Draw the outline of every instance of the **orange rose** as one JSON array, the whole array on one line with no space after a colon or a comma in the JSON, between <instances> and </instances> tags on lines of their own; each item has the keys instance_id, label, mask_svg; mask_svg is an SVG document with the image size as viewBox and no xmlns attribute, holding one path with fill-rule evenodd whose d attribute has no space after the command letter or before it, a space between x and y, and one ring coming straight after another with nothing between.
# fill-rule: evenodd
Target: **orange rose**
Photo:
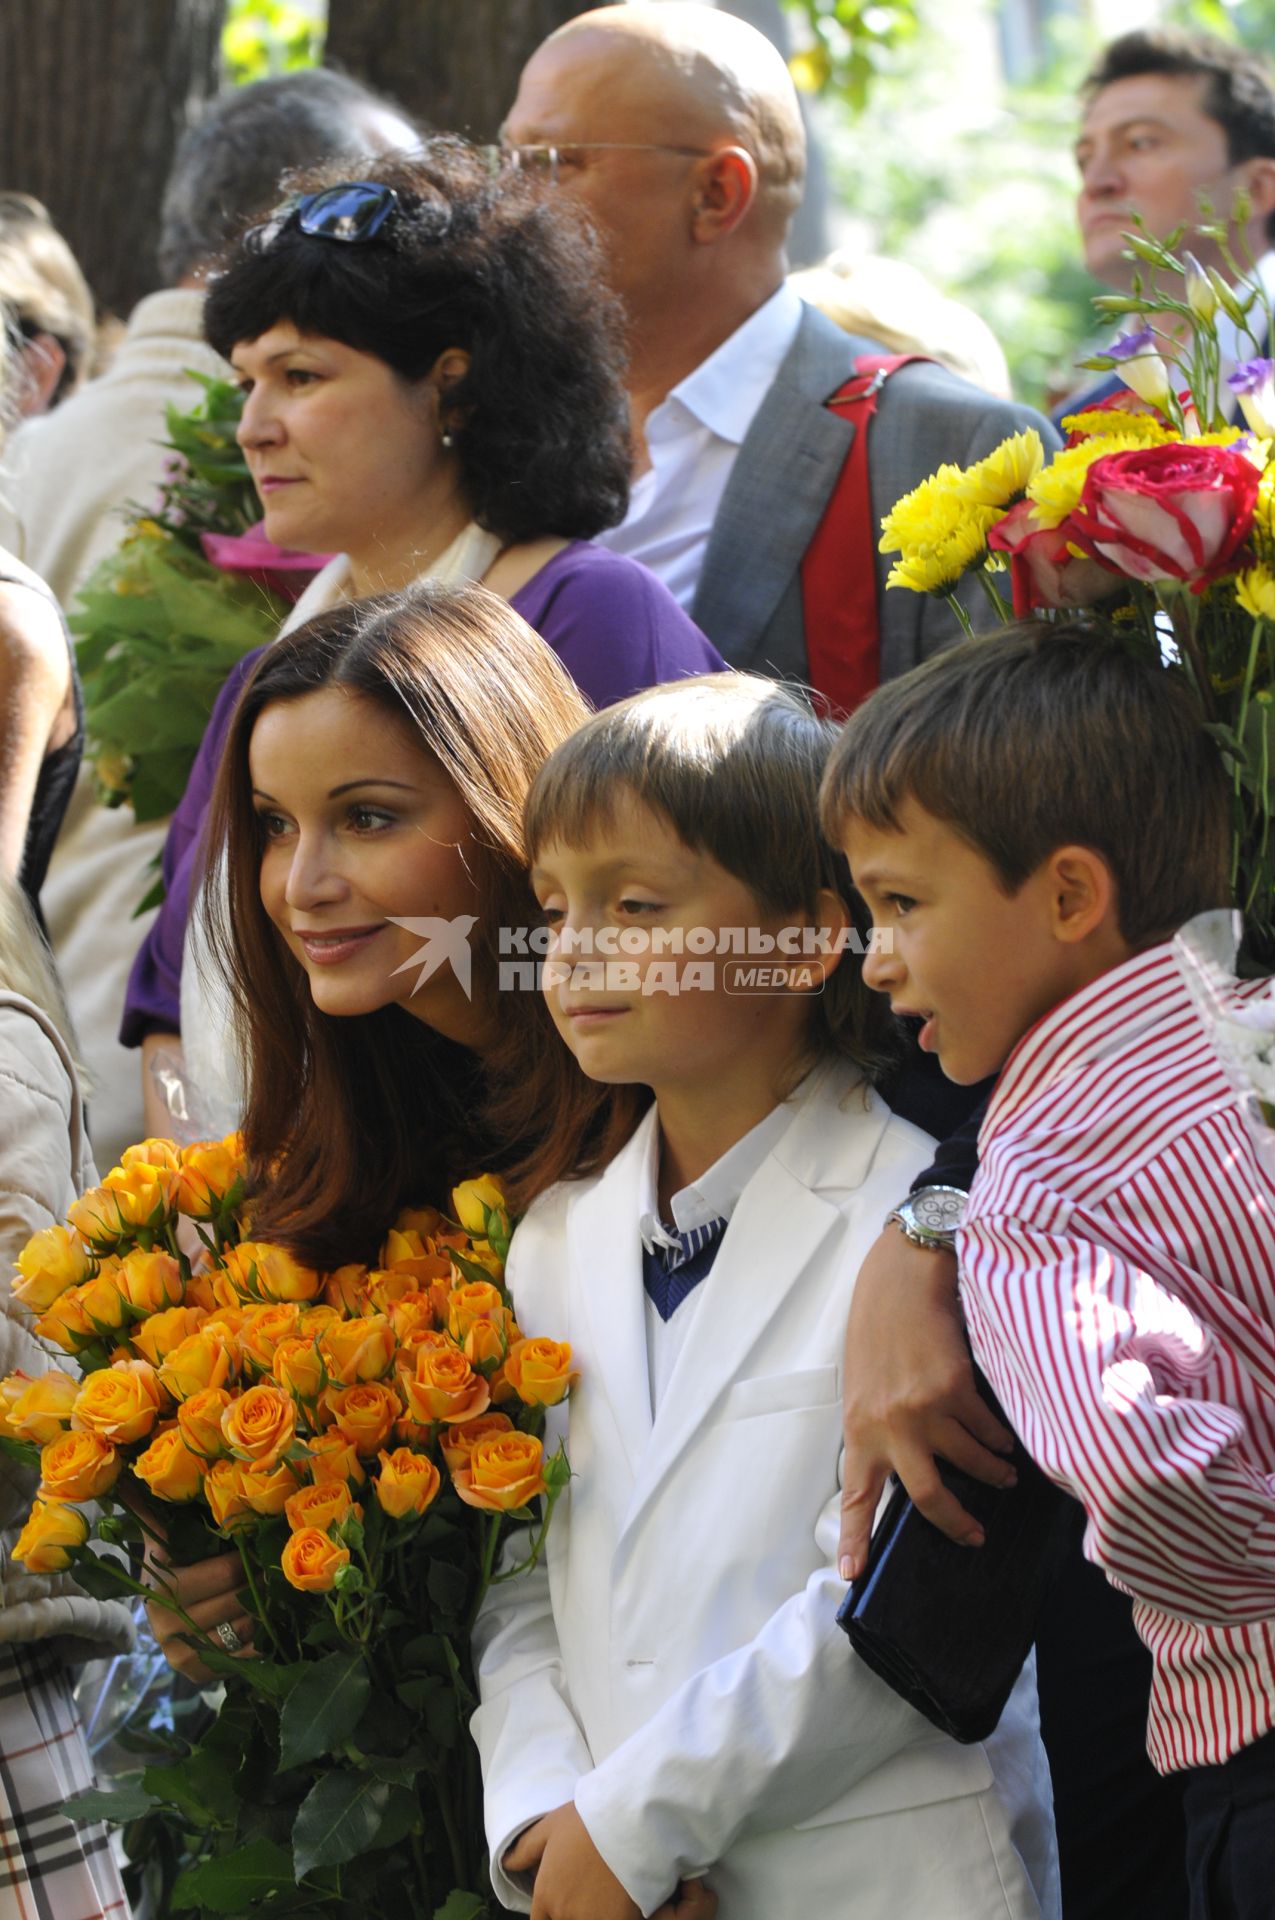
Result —
<instances>
[{"instance_id":1,"label":"orange rose","mask_svg":"<svg viewBox=\"0 0 1275 1920\"><path fill-rule=\"evenodd\" d=\"M117 1332L128 1318L126 1301L121 1290L123 1263L118 1257L104 1260L98 1273L77 1290L78 1306L98 1334Z\"/></svg>"},{"instance_id":2,"label":"orange rose","mask_svg":"<svg viewBox=\"0 0 1275 1920\"><path fill-rule=\"evenodd\" d=\"M487 1216L489 1211L503 1215L504 1229L508 1228L507 1205L502 1187L493 1176L484 1175L462 1183L453 1189L451 1198L454 1217L469 1235L477 1239L487 1238Z\"/></svg>"},{"instance_id":3,"label":"orange rose","mask_svg":"<svg viewBox=\"0 0 1275 1920\"><path fill-rule=\"evenodd\" d=\"M177 1406L177 1425L188 1448L206 1460L224 1455L226 1451L226 1442L221 1424L222 1414L231 1404L232 1396L225 1388L212 1387L199 1390Z\"/></svg>"},{"instance_id":4,"label":"orange rose","mask_svg":"<svg viewBox=\"0 0 1275 1920\"><path fill-rule=\"evenodd\" d=\"M396 1301L417 1289L419 1283L411 1272L376 1269L368 1273L364 1290L368 1303L376 1312L389 1315Z\"/></svg>"},{"instance_id":5,"label":"orange rose","mask_svg":"<svg viewBox=\"0 0 1275 1920\"><path fill-rule=\"evenodd\" d=\"M271 1366L272 1375L282 1388L303 1402L314 1402L327 1384L327 1374L316 1339L298 1336L281 1340L275 1350Z\"/></svg>"},{"instance_id":6,"label":"orange rose","mask_svg":"<svg viewBox=\"0 0 1275 1920\"><path fill-rule=\"evenodd\" d=\"M90 1256L79 1236L66 1227L53 1226L35 1234L26 1244L17 1261L20 1278L13 1283L12 1294L27 1308L37 1313L46 1311L58 1297L70 1287L79 1285L89 1277L91 1270Z\"/></svg>"},{"instance_id":7,"label":"orange rose","mask_svg":"<svg viewBox=\"0 0 1275 1920\"><path fill-rule=\"evenodd\" d=\"M345 1517L347 1513L359 1510L353 1507L348 1487L344 1481L333 1481L301 1487L290 1494L284 1508L289 1526L294 1532L311 1527L326 1531Z\"/></svg>"},{"instance_id":8,"label":"orange rose","mask_svg":"<svg viewBox=\"0 0 1275 1920\"><path fill-rule=\"evenodd\" d=\"M448 1307L448 1330L456 1341L463 1345L467 1334L476 1323L483 1321L503 1322L505 1303L499 1290L493 1283L469 1281L452 1289L449 1294Z\"/></svg>"},{"instance_id":9,"label":"orange rose","mask_svg":"<svg viewBox=\"0 0 1275 1920\"><path fill-rule=\"evenodd\" d=\"M336 1544L326 1533L314 1527L306 1527L290 1536L281 1553L281 1566L285 1577L294 1587L306 1592L326 1592L332 1588L337 1572L351 1561L349 1550Z\"/></svg>"},{"instance_id":10,"label":"orange rose","mask_svg":"<svg viewBox=\"0 0 1275 1920\"><path fill-rule=\"evenodd\" d=\"M88 1191L68 1209L68 1222L98 1252L113 1250L124 1239L131 1237L131 1229L124 1220L118 1196L103 1186Z\"/></svg>"},{"instance_id":11,"label":"orange rose","mask_svg":"<svg viewBox=\"0 0 1275 1920\"><path fill-rule=\"evenodd\" d=\"M258 1385L247 1390L222 1413L222 1430L233 1453L262 1472L276 1465L294 1438L296 1410L291 1398L274 1385Z\"/></svg>"},{"instance_id":12,"label":"orange rose","mask_svg":"<svg viewBox=\"0 0 1275 1920\"><path fill-rule=\"evenodd\" d=\"M421 1241L431 1240L443 1223L443 1216L435 1207L421 1208L405 1208L400 1212L393 1225L393 1231L406 1235L416 1234ZM392 1264L382 1254L382 1265Z\"/></svg>"},{"instance_id":13,"label":"orange rose","mask_svg":"<svg viewBox=\"0 0 1275 1920\"><path fill-rule=\"evenodd\" d=\"M521 1401L529 1405L553 1406L562 1401L580 1376L571 1370L572 1349L569 1343L561 1343L542 1337L520 1340L510 1348L505 1365L505 1377Z\"/></svg>"},{"instance_id":14,"label":"orange rose","mask_svg":"<svg viewBox=\"0 0 1275 1920\"><path fill-rule=\"evenodd\" d=\"M156 1423L163 1401L163 1392L156 1369L144 1360L131 1360L92 1372L81 1386L74 1405L74 1418L78 1424L115 1445L123 1445L148 1435Z\"/></svg>"},{"instance_id":15,"label":"orange rose","mask_svg":"<svg viewBox=\"0 0 1275 1920\"><path fill-rule=\"evenodd\" d=\"M41 1449L40 1495L48 1499L75 1502L93 1500L109 1490L120 1473L120 1461L115 1448L94 1432L73 1430L60 1433Z\"/></svg>"},{"instance_id":16,"label":"orange rose","mask_svg":"<svg viewBox=\"0 0 1275 1920\"><path fill-rule=\"evenodd\" d=\"M182 1160L181 1152L170 1138L149 1138L140 1143L126 1148L121 1157L121 1166L125 1169L140 1165L175 1170L180 1168Z\"/></svg>"},{"instance_id":17,"label":"orange rose","mask_svg":"<svg viewBox=\"0 0 1275 1920\"><path fill-rule=\"evenodd\" d=\"M186 1284L185 1301L187 1305L197 1307L211 1314L218 1304L214 1289L214 1275L206 1269L192 1274Z\"/></svg>"},{"instance_id":18,"label":"orange rose","mask_svg":"<svg viewBox=\"0 0 1275 1920\"><path fill-rule=\"evenodd\" d=\"M204 1477L203 1492L216 1527L223 1532L234 1521L250 1511L243 1483L243 1473L239 1462L228 1459L214 1461Z\"/></svg>"},{"instance_id":19,"label":"orange rose","mask_svg":"<svg viewBox=\"0 0 1275 1920\"><path fill-rule=\"evenodd\" d=\"M295 1335L299 1328L300 1310L296 1302L279 1302L251 1309L245 1316L239 1335L242 1355L261 1372L270 1372L275 1349L281 1340Z\"/></svg>"},{"instance_id":20,"label":"orange rose","mask_svg":"<svg viewBox=\"0 0 1275 1920\"><path fill-rule=\"evenodd\" d=\"M469 1423L444 1429L439 1438L445 1463L451 1472L468 1466L470 1454L479 1441L513 1431L512 1423L507 1415L493 1411Z\"/></svg>"},{"instance_id":21,"label":"orange rose","mask_svg":"<svg viewBox=\"0 0 1275 1920\"><path fill-rule=\"evenodd\" d=\"M400 1382L410 1416L423 1423L443 1421L456 1425L487 1412L491 1399L488 1384L473 1368L457 1347L449 1346L440 1348L422 1345L417 1351L416 1367L413 1375L400 1375Z\"/></svg>"},{"instance_id":22,"label":"orange rose","mask_svg":"<svg viewBox=\"0 0 1275 1920\"><path fill-rule=\"evenodd\" d=\"M316 1297L323 1285L320 1273L299 1264L286 1249L269 1243L245 1241L223 1253L223 1266L238 1296L245 1301L270 1302L307 1301Z\"/></svg>"},{"instance_id":23,"label":"orange rose","mask_svg":"<svg viewBox=\"0 0 1275 1920\"><path fill-rule=\"evenodd\" d=\"M48 1573L65 1571L71 1563L71 1552L86 1542L89 1530L88 1518L76 1507L59 1501L47 1501L36 1498L26 1524L12 1550L12 1557L33 1573Z\"/></svg>"},{"instance_id":24,"label":"orange rose","mask_svg":"<svg viewBox=\"0 0 1275 1920\"><path fill-rule=\"evenodd\" d=\"M109 1194L118 1211L118 1218L129 1228L158 1228L175 1216L178 1174L175 1168L135 1161L129 1165L112 1169L102 1183L102 1190Z\"/></svg>"},{"instance_id":25,"label":"orange rose","mask_svg":"<svg viewBox=\"0 0 1275 1920\"><path fill-rule=\"evenodd\" d=\"M182 1401L205 1388L222 1386L234 1376L238 1349L237 1341L230 1329L207 1322L170 1349L160 1370L160 1378L166 1390L175 1400Z\"/></svg>"},{"instance_id":26,"label":"orange rose","mask_svg":"<svg viewBox=\"0 0 1275 1920\"><path fill-rule=\"evenodd\" d=\"M360 1264L348 1264L331 1271L324 1276L323 1298L339 1317L362 1315L366 1309L366 1295L364 1285L368 1269Z\"/></svg>"},{"instance_id":27,"label":"orange rose","mask_svg":"<svg viewBox=\"0 0 1275 1920\"><path fill-rule=\"evenodd\" d=\"M206 1319L203 1310L186 1305L178 1305L153 1314L131 1330L130 1338L134 1348L158 1369L182 1342L199 1332Z\"/></svg>"},{"instance_id":28,"label":"orange rose","mask_svg":"<svg viewBox=\"0 0 1275 1920\"><path fill-rule=\"evenodd\" d=\"M315 1485L334 1483L344 1484L351 1480L361 1485L366 1476L354 1445L344 1436L334 1431L313 1437L308 1444L310 1468Z\"/></svg>"},{"instance_id":29,"label":"orange rose","mask_svg":"<svg viewBox=\"0 0 1275 1920\"><path fill-rule=\"evenodd\" d=\"M440 1304L445 1318L445 1296L441 1302L435 1299L433 1289L410 1291L392 1304L388 1312L400 1346L419 1330L437 1331Z\"/></svg>"},{"instance_id":30,"label":"orange rose","mask_svg":"<svg viewBox=\"0 0 1275 1920\"><path fill-rule=\"evenodd\" d=\"M82 1382L59 1370L52 1370L35 1379L24 1381L23 1389L11 1402L8 1414L9 1429L14 1436L43 1446L57 1438L70 1423L73 1406Z\"/></svg>"},{"instance_id":31,"label":"orange rose","mask_svg":"<svg viewBox=\"0 0 1275 1920\"><path fill-rule=\"evenodd\" d=\"M10 1438L17 1438L11 1424L12 1409L31 1384L31 1376L19 1371L0 1379L0 1435Z\"/></svg>"},{"instance_id":32,"label":"orange rose","mask_svg":"<svg viewBox=\"0 0 1275 1920\"><path fill-rule=\"evenodd\" d=\"M203 1489L204 1465L186 1445L180 1427L171 1427L153 1440L149 1446L133 1463L133 1470L150 1488L154 1496L171 1503L184 1503L195 1499Z\"/></svg>"},{"instance_id":33,"label":"orange rose","mask_svg":"<svg viewBox=\"0 0 1275 1920\"><path fill-rule=\"evenodd\" d=\"M185 1296L179 1263L167 1252L135 1249L127 1254L122 1261L117 1282L129 1305L137 1312L152 1315L181 1304Z\"/></svg>"},{"instance_id":34,"label":"orange rose","mask_svg":"<svg viewBox=\"0 0 1275 1920\"><path fill-rule=\"evenodd\" d=\"M321 1335L321 1346L332 1380L345 1385L380 1379L392 1369L397 1342L392 1325L384 1314L374 1314L335 1323Z\"/></svg>"},{"instance_id":35,"label":"orange rose","mask_svg":"<svg viewBox=\"0 0 1275 1920\"><path fill-rule=\"evenodd\" d=\"M61 1294L34 1323L34 1332L41 1338L55 1345L65 1352L74 1353L97 1337L92 1323L84 1312L81 1298L82 1288L74 1287Z\"/></svg>"},{"instance_id":36,"label":"orange rose","mask_svg":"<svg viewBox=\"0 0 1275 1920\"><path fill-rule=\"evenodd\" d=\"M283 1513L287 1499L297 1491L298 1475L286 1461L269 1470L256 1469L245 1464L242 1469L241 1480L245 1495L254 1512L268 1517Z\"/></svg>"},{"instance_id":37,"label":"orange rose","mask_svg":"<svg viewBox=\"0 0 1275 1920\"><path fill-rule=\"evenodd\" d=\"M299 1331L305 1337L311 1339L327 1330L331 1326L340 1322L345 1316L327 1304L305 1306L301 1311Z\"/></svg>"},{"instance_id":38,"label":"orange rose","mask_svg":"<svg viewBox=\"0 0 1275 1920\"><path fill-rule=\"evenodd\" d=\"M523 1507L544 1492L542 1444L538 1438L515 1431L481 1440L472 1450L468 1466L453 1470L452 1478L456 1492L467 1504L484 1510L505 1512Z\"/></svg>"},{"instance_id":39,"label":"orange rose","mask_svg":"<svg viewBox=\"0 0 1275 1920\"><path fill-rule=\"evenodd\" d=\"M451 1263L445 1254L440 1254L431 1241L427 1241L419 1232L391 1230L381 1251L381 1269L403 1272L414 1276L419 1284L426 1285L435 1280L450 1281Z\"/></svg>"},{"instance_id":40,"label":"orange rose","mask_svg":"<svg viewBox=\"0 0 1275 1920\"><path fill-rule=\"evenodd\" d=\"M476 1320L465 1335L462 1345L466 1357L476 1369L490 1371L502 1365L509 1350L509 1335L503 1320Z\"/></svg>"},{"instance_id":41,"label":"orange rose","mask_svg":"<svg viewBox=\"0 0 1275 1920\"><path fill-rule=\"evenodd\" d=\"M435 1464L425 1455L401 1447L390 1453L382 1450L379 1455L381 1471L374 1484L377 1500L385 1512L395 1519L423 1514L438 1495L442 1479Z\"/></svg>"},{"instance_id":42,"label":"orange rose","mask_svg":"<svg viewBox=\"0 0 1275 1920\"><path fill-rule=\"evenodd\" d=\"M179 1210L194 1220L210 1220L233 1206L236 1189L244 1172L240 1136L232 1135L223 1140L195 1143L182 1151L178 1193Z\"/></svg>"},{"instance_id":43,"label":"orange rose","mask_svg":"<svg viewBox=\"0 0 1275 1920\"><path fill-rule=\"evenodd\" d=\"M360 1383L330 1391L326 1397L327 1409L333 1419L336 1431L352 1442L361 1457L371 1457L384 1444L402 1411L402 1406L394 1389L382 1381Z\"/></svg>"}]
</instances>

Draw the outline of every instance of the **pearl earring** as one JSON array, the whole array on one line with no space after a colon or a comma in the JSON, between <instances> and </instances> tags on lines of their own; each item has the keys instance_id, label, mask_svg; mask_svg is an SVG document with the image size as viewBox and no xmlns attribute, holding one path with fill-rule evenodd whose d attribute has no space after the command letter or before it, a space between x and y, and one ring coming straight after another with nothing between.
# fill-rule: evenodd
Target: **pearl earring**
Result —
<instances>
[{"instance_id":1,"label":"pearl earring","mask_svg":"<svg viewBox=\"0 0 1275 1920\"><path fill-rule=\"evenodd\" d=\"M453 434L449 428L443 428L441 435L441 446L445 449L449 450L453 448L455 443Z\"/></svg>"}]
</instances>

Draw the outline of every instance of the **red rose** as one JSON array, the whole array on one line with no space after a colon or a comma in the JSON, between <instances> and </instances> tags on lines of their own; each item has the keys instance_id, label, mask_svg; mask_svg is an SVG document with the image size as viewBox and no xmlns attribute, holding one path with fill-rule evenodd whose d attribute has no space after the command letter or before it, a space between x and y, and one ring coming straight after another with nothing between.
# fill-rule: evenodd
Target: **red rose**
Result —
<instances>
[{"instance_id":1,"label":"red rose","mask_svg":"<svg viewBox=\"0 0 1275 1920\"><path fill-rule=\"evenodd\" d=\"M1037 610L1093 605L1120 588L1120 580L1113 568L1084 554L1077 558L1067 524L1042 529L1033 525L1033 504L1024 499L1008 512L988 534L988 546L1009 555L1014 611L1020 619Z\"/></svg>"},{"instance_id":2,"label":"red rose","mask_svg":"<svg viewBox=\"0 0 1275 1920\"><path fill-rule=\"evenodd\" d=\"M1195 592L1238 565L1237 558L1250 532L1260 475L1250 460L1231 449L1178 442L1102 457L1089 470L1079 505L1058 531L1086 552L1135 580L1151 582L1173 579L1189 584Z\"/></svg>"}]
</instances>

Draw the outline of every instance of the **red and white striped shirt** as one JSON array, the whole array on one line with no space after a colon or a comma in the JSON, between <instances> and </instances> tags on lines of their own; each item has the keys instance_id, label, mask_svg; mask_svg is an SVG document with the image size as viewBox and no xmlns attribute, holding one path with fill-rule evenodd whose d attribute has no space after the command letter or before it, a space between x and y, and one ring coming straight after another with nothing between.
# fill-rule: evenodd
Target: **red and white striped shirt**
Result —
<instances>
[{"instance_id":1,"label":"red and white striped shirt","mask_svg":"<svg viewBox=\"0 0 1275 1920\"><path fill-rule=\"evenodd\" d=\"M958 1241L962 1293L973 1350L1030 1455L1086 1508L1085 1552L1134 1598L1134 1620L1156 1663L1147 1744L1160 1772L1220 1762L1275 1727L1275 1196L1169 946L1158 946L1118 967L1055 1008L1020 1041L997 1083L980 1136L981 1164Z\"/></svg>"}]
</instances>

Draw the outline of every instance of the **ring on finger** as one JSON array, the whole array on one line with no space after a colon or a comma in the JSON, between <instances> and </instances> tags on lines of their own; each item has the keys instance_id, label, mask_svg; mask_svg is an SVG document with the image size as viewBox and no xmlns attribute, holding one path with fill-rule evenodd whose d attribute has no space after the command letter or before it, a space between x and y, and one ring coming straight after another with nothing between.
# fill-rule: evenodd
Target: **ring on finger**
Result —
<instances>
[{"instance_id":1,"label":"ring on finger","mask_svg":"<svg viewBox=\"0 0 1275 1920\"><path fill-rule=\"evenodd\" d=\"M216 1637L226 1651L232 1653L239 1651L244 1647L245 1642L232 1624L226 1620L215 1628Z\"/></svg>"}]
</instances>

